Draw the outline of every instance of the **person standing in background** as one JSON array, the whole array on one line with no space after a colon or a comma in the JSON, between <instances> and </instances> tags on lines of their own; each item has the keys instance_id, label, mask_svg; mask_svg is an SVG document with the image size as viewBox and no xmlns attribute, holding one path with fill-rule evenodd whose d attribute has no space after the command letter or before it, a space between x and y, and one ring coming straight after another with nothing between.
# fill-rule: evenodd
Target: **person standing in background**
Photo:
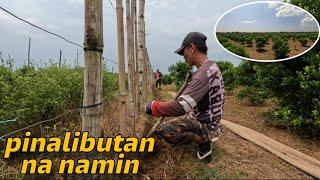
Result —
<instances>
[{"instance_id":1,"label":"person standing in background","mask_svg":"<svg viewBox=\"0 0 320 180\"><path fill-rule=\"evenodd\" d=\"M162 74L159 70L158 68L156 74L155 72L156 83L156 87L159 89L161 89L162 79Z\"/></svg>"}]
</instances>

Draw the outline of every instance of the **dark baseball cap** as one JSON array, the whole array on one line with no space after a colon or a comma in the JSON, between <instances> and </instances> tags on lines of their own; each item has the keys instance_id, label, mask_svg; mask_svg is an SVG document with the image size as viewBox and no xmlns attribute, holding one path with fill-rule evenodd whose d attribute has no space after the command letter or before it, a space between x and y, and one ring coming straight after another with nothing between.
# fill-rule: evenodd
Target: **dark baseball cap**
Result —
<instances>
[{"instance_id":1,"label":"dark baseball cap","mask_svg":"<svg viewBox=\"0 0 320 180\"><path fill-rule=\"evenodd\" d=\"M185 48L192 43L197 44L202 44L206 45L206 43L207 37L203 34L199 32L190 32L184 39L180 48L175 51L175 53L179 54L179 55L183 56L183 52L184 48Z\"/></svg>"}]
</instances>

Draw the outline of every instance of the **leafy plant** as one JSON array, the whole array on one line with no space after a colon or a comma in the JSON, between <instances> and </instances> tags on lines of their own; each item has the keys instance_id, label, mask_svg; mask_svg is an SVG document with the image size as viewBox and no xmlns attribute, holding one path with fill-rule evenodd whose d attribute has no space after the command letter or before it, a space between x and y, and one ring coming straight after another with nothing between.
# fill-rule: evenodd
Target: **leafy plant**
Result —
<instances>
[{"instance_id":1,"label":"leafy plant","mask_svg":"<svg viewBox=\"0 0 320 180\"><path fill-rule=\"evenodd\" d=\"M227 61L216 61L216 63L219 67L222 73L223 78L225 86L225 87L228 91L232 91L237 85L237 73L236 69L232 63Z\"/></svg>"},{"instance_id":2,"label":"leafy plant","mask_svg":"<svg viewBox=\"0 0 320 180\"><path fill-rule=\"evenodd\" d=\"M190 69L190 68L187 63L180 61L170 67L169 68L170 75L177 89L180 89L182 85L184 82L185 78L187 74Z\"/></svg>"},{"instance_id":3,"label":"leafy plant","mask_svg":"<svg viewBox=\"0 0 320 180\"><path fill-rule=\"evenodd\" d=\"M162 83L165 85L169 85L173 83L173 81L171 77L172 76L168 74L164 74L166 75L163 75L162 79Z\"/></svg>"},{"instance_id":4,"label":"leafy plant","mask_svg":"<svg viewBox=\"0 0 320 180\"><path fill-rule=\"evenodd\" d=\"M274 50L276 58L279 59L286 58L288 53L290 52L289 46L288 45L288 41L285 40L281 38L273 38L273 45L272 49Z\"/></svg>"},{"instance_id":5,"label":"leafy plant","mask_svg":"<svg viewBox=\"0 0 320 180\"><path fill-rule=\"evenodd\" d=\"M299 39L298 39L302 46L306 46L308 42L308 39L306 38L301 38Z\"/></svg>"},{"instance_id":6,"label":"leafy plant","mask_svg":"<svg viewBox=\"0 0 320 180\"><path fill-rule=\"evenodd\" d=\"M224 47L233 53L243 57L248 57L249 59L249 55L246 51L244 46L239 46L234 44L230 42L226 42L222 44Z\"/></svg>"},{"instance_id":7,"label":"leafy plant","mask_svg":"<svg viewBox=\"0 0 320 180\"><path fill-rule=\"evenodd\" d=\"M3 63L0 67L0 104L2 105L0 108L0 120L17 119L16 123L9 126L0 126L1 135L19 129L46 119L53 118L69 109L74 109L78 107L82 104L83 88L83 76L84 72L83 68L76 68L76 69L65 66L59 68L53 64L37 69L33 67L22 67L17 69L13 69L10 60ZM103 92L104 96L109 97L114 96L118 89L118 81L116 75L103 70Z\"/></svg>"},{"instance_id":8,"label":"leafy plant","mask_svg":"<svg viewBox=\"0 0 320 180\"><path fill-rule=\"evenodd\" d=\"M255 38L256 42L256 47L258 50L262 50L263 47L265 47L265 45L267 42L267 38L263 36L259 36Z\"/></svg>"}]
</instances>

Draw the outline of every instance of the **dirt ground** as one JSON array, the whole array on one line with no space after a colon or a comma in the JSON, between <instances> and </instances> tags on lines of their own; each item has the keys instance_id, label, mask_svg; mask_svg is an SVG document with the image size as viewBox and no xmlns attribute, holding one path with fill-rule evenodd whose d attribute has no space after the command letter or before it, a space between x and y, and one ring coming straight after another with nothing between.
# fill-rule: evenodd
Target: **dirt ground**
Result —
<instances>
[{"instance_id":1,"label":"dirt ground","mask_svg":"<svg viewBox=\"0 0 320 180\"><path fill-rule=\"evenodd\" d=\"M312 177L282 160L276 156L238 136L225 128L220 139L215 145L213 159L211 163L199 162L196 157L197 146L195 145L174 148L163 142L159 144L163 146L156 156L146 161L146 167L143 172L152 178L173 179L187 178L186 179L210 179L214 178L221 179L229 178L236 179L312 179ZM273 102L268 102L265 107L252 107L247 105L246 102L237 100L231 93L226 98L224 119L232 121L256 130L287 145L303 152L315 158L319 159L320 152L314 150L319 149L320 144L312 141L299 139L288 132L267 126L261 116L261 112L273 106ZM172 97L174 89L170 87L165 87L162 92L167 98L169 93Z\"/></svg>"},{"instance_id":2,"label":"dirt ground","mask_svg":"<svg viewBox=\"0 0 320 180\"><path fill-rule=\"evenodd\" d=\"M275 54L273 50L272 49L273 43L271 38L270 38L264 48L260 51L257 50L255 40L253 40L253 42L252 46L244 45L246 52L249 54L250 58L260 60L275 60ZM288 42L288 44L290 51L288 54L288 57L291 57L299 54L304 52L311 47L314 43L314 41L311 41L309 40L306 46L302 46L300 42L297 40L296 39L295 43L291 37ZM240 43L235 41L229 40L231 42L237 45L243 45Z\"/></svg>"},{"instance_id":3,"label":"dirt ground","mask_svg":"<svg viewBox=\"0 0 320 180\"><path fill-rule=\"evenodd\" d=\"M224 116L223 118L229 121L239 124L257 131L265 135L286 145L302 152L316 159L320 160L320 141L318 141L307 139L303 139L293 134L286 130L279 129L268 125L263 118L262 113L270 109L275 105L270 99L264 106L259 107L255 107L248 105L248 103L244 101L240 101L236 99L234 95L230 95L226 97Z\"/></svg>"},{"instance_id":4,"label":"dirt ground","mask_svg":"<svg viewBox=\"0 0 320 180\"><path fill-rule=\"evenodd\" d=\"M213 161L208 163L198 160L196 155L197 149L197 145L193 144L185 146L174 147L159 139L156 140L155 152L141 155L139 158L141 163L138 175L130 175L125 177L133 179L224 179L314 179L302 171L294 167L272 154L248 141L243 139L225 128L224 127L223 133L218 142L214 144ZM274 105L270 100L264 107L254 107L248 106L246 102L237 100L231 93L226 97L224 119L237 123L258 131L272 138L320 160L320 152L315 150L320 149L320 144L311 140L300 139L286 131L277 129L266 125L260 113ZM118 134L119 130L119 119L118 102L116 99L107 103L104 108L104 114L102 124L105 136L112 136ZM18 168L21 164L11 162L5 162L0 159L0 179L15 178L23 178L18 172ZM160 96L156 99L170 100L174 94L175 90L174 86L166 86L159 92ZM136 125L137 136L141 136L145 130L147 116L141 115L138 119ZM112 179L123 179L124 177L116 177ZM150 119L153 123L158 119Z\"/></svg>"},{"instance_id":5,"label":"dirt ground","mask_svg":"<svg viewBox=\"0 0 320 180\"><path fill-rule=\"evenodd\" d=\"M289 54L287 55L290 57L297 55L304 52L310 48L314 43L314 41L311 41L309 40L306 46L302 46L300 42L297 39L295 43L291 37L288 42L288 43L290 50Z\"/></svg>"}]
</instances>

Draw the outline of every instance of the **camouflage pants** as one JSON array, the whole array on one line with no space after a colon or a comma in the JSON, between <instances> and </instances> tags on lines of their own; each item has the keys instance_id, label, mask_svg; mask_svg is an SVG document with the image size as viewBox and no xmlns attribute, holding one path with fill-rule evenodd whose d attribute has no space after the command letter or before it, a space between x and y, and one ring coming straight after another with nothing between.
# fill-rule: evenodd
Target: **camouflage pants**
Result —
<instances>
[{"instance_id":1,"label":"camouflage pants","mask_svg":"<svg viewBox=\"0 0 320 180\"><path fill-rule=\"evenodd\" d=\"M164 122L158 129L155 133L157 135L161 137L167 141L169 143L179 145L184 144L188 144L194 142L199 143L197 144L203 143L210 140L215 137L218 136L221 131L217 131L213 132L208 130L205 125L201 123L197 120L184 117L178 117L171 120Z\"/></svg>"}]
</instances>

